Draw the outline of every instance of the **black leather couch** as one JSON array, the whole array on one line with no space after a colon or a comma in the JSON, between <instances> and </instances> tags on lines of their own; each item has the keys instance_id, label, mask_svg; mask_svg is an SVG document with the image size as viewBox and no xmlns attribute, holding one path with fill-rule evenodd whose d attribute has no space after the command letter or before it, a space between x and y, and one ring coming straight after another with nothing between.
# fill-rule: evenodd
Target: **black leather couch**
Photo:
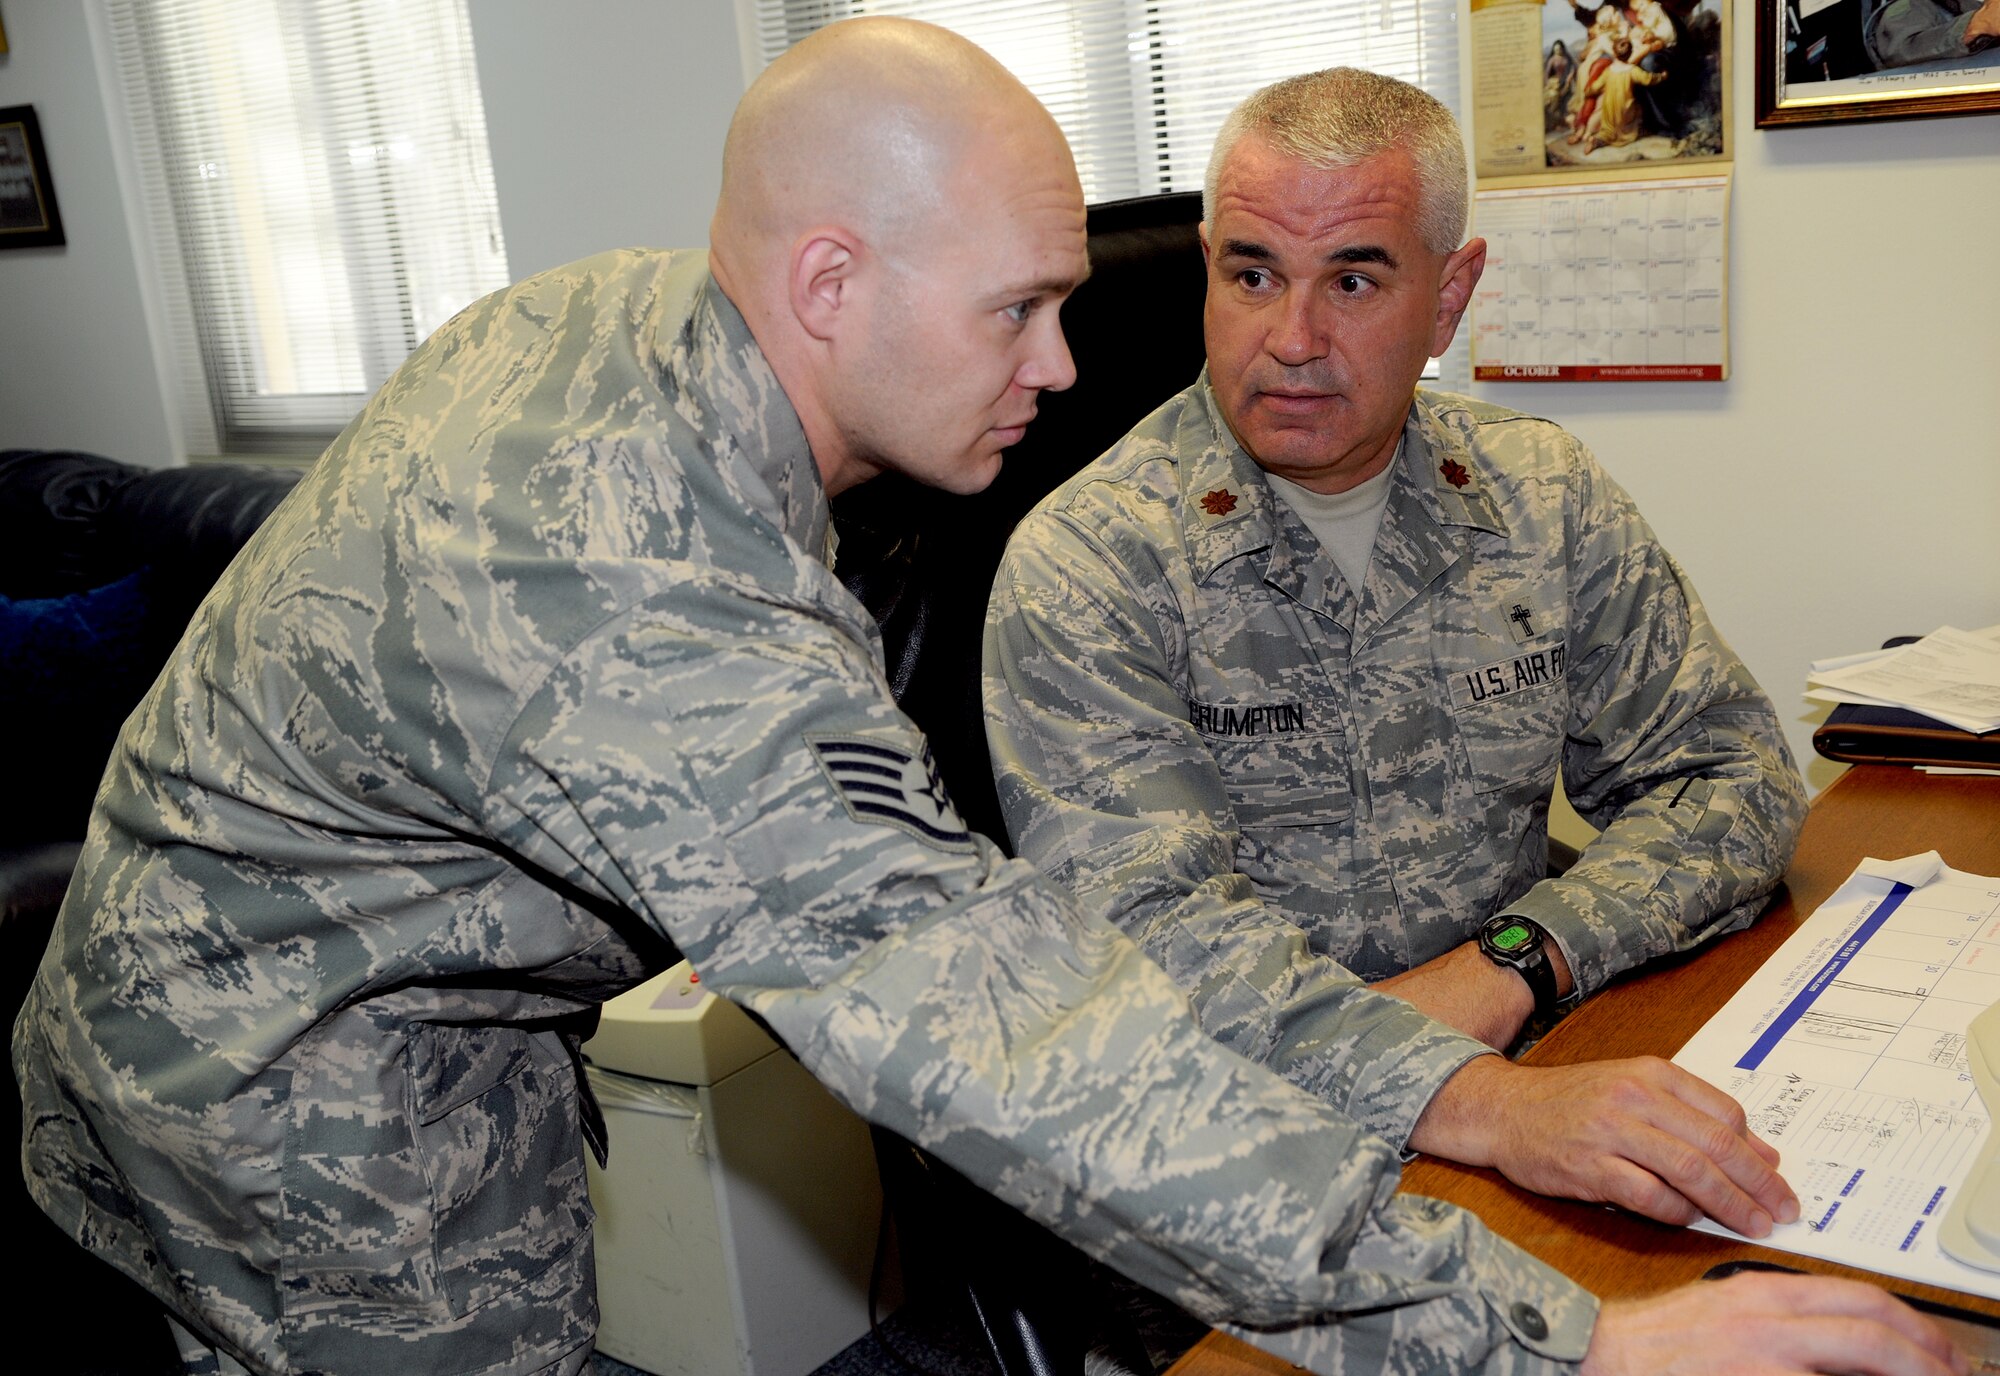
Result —
<instances>
[{"instance_id":1,"label":"black leather couch","mask_svg":"<svg viewBox=\"0 0 2000 1376\"><path fill-rule=\"evenodd\" d=\"M92 800L119 727L150 685L203 594L243 543L290 489L298 473L242 466L150 470L84 453L9 450L0 453L0 716L10 732L12 787L0 796L0 1005L9 1028L33 978L79 851ZM18 1172L19 1100L9 1084L0 1116L0 1141L18 1164L0 1188L0 1221L24 1270L10 1286L10 1304L38 1371L129 1375L179 1370L156 1307L124 1278L75 1247L31 1202Z\"/></svg>"},{"instance_id":2,"label":"black leather couch","mask_svg":"<svg viewBox=\"0 0 2000 1376\"><path fill-rule=\"evenodd\" d=\"M86 453L0 450L0 646L8 666L0 697L16 739L15 778L35 780L35 787L0 799L0 840L9 857L0 863L3 884L21 847L79 842L104 761L123 718L146 690L209 585L297 479L298 472L230 465L152 470Z\"/></svg>"}]
</instances>

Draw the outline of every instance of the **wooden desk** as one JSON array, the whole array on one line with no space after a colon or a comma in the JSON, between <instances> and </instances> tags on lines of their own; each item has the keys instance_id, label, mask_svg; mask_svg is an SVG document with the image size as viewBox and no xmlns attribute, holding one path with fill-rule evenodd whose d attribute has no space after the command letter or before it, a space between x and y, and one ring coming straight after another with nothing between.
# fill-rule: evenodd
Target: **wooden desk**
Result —
<instances>
[{"instance_id":1,"label":"wooden desk","mask_svg":"<svg viewBox=\"0 0 2000 1376\"><path fill-rule=\"evenodd\" d=\"M1850 769L1815 801L1780 895L1759 922L1690 956L1660 962L1585 1003L1522 1060L1527 1065L1553 1065L1645 1055L1671 1056L1848 876L1863 857L1895 858L1936 848L1955 869L2000 875L2000 776L1931 776L1900 767L1862 766ZM1620 1211L1533 1195L1508 1183L1496 1173L1422 1157L1405 1168L1402 1190L1449 1200L1477 1213L1491 1228L1605 1298L1652 1295L1698 1278L1712 1266L1742 1257L1872 1280L1903 1294L1936 1300L2000 1317L2000 1304L1645 1220ZM1168 1376L1235 1376L1291 1372L1291 1365L1218 1333L1209 1335Z\"/></svg>"}]
</instances>

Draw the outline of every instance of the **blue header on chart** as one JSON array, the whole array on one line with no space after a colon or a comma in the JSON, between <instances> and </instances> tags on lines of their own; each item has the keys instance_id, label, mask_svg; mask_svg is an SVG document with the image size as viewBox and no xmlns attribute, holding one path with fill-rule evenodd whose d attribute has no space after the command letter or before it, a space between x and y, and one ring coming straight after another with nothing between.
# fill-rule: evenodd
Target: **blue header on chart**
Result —
<instances>
[{"instance_id":1,"label":"blue header on chart","mask_svg":"<svg viewBox=\"0 0 2000 1376\"><path fill-rule=\"evenodd\" d=\"M1807 1012L1821 992L1829 986L1913 889L1910 885L1898 882L1820 970L1791 1001L1736 1064L1739 1069L1754 1071L1800 1018Z\"/></svg>"}]
</instances>

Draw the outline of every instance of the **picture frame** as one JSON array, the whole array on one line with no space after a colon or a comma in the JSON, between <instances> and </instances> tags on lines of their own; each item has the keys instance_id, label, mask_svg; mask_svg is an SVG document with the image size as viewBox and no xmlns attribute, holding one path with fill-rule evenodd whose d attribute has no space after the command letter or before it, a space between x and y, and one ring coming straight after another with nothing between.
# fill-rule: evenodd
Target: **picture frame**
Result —
<instances>
[{"instance_id":1,"label":"picture frame","mask_svg":"<svg viewBox=\"0 0 2000 1376\"><path fill-rule=\"evenodd\" d=\"M0 250L64 245L66 240L38 120L31 104L0 108Z\"/></svg>"},{"instance_id":2,"label":"picture frame","mask_svg":"<svg viewBox=\"0 0 2000 1376\"><path fill-rule=\"evenodd\" d=\"M1760 129L1797 125L1914 118L2000 111L2000 38L1962 37L1981 9L1980 0L1756 0L1755 126ZM1990 5L1982 29L2000 9Z\"/></svg>"}]
</instances>

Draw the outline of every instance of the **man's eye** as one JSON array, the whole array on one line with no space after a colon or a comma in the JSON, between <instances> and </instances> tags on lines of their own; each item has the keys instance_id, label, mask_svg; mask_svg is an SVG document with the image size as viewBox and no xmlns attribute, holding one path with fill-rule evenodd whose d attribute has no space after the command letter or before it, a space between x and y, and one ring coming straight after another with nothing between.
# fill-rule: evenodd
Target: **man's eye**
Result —
<instances>
[{"instance_id":1,"label":"man's eye","mask_svg":"<svg viewBox=\"0 0 2000 1376\"><path fill-rule=\"evenodd\" d=\"M1359 274L1349 273L1339 275L1335 280L1336 290L1343 294L1352 295L1358 294L1368 289L1373 283L1367 278Z\"/></svg>"},{"instance_id":2,"label":"man's eye","mask_svg":"<svg viewBox=\"0 0 2000 1376\"><path fill-rule=\"evenodd\" d=\"M1003 312L1011 322L1020 325L1024 325L1033 313L1036 303L1031 299L1015 303L1004 308Z\"/></svg>"},{"instance_id":3,"label":"man's eye","mask_svg":"<svg viewBox=\"0 0 2000 1376\"><path fill-rule=\"evenodd\" d=\"M1238 272L1237 277L1238 282L1247 289L1254 291L1263 290L1271 281L1269 273L1262 268L1247 268Z\"/></svg>"}]
</instances>

